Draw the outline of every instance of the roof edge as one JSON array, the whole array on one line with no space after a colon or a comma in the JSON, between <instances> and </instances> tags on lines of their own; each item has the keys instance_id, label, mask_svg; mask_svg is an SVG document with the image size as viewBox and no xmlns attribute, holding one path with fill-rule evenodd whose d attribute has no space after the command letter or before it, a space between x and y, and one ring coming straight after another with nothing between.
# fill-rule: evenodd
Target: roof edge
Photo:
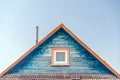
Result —
<instances>
[{"instance_id":1,"label":"roof edge","mask_svg":"<svg viewBox=\"0 0 120 80\"><path fill-rule=\"evenodd\" d=\"M20 61L25 57L37 47L42 43L48 38L51 36L57 31L61 28L62 28L68 33L80 44L86 49L95 57L106 67L115 75L119 78L120 78L120 74L117 73L111 66L107 64L108 63L104 61L101 57L96 54L98 53L96 53L90 48L80 39L74 34L62 23L59 25L46 36L41 40L37 43L31 48L26 52L12 64L1 73L0 72L0 77L1 77L6 73Z\"/></svg>"},{"instance_id":2,"label":"roof edge","mask_svg":"<svg viewBox=\"0 0 120 80\"><path fill-rule=\"evenodd\" d=\"M61 27L65 25L62 23L59 25L46 36L37 43L31 48L20 57L14 62L4 70L0 73L0 77L1 77L7 72L20 61L31 52L38 46L48 38L54 34L55 32L61 28L63 28Z\"/></svg>"},{"instance_id":3,"label":"roof edge","mask_svg":"<svg viewBox=\"0 0 120 80\"><path fill-rule=\"evenodd\" d=\"M106 67L115 75L119 78L120 78L120 74L113 69L110 65L99 56L98 56L96 52L95 52L89 47L79 38L72 32L65 26L62 28L64 28L66 32L67 32L79 43L86 49L95 57ZM64 24L63 23L63 25L64 25Z\"/></svg>"}]
</instances>

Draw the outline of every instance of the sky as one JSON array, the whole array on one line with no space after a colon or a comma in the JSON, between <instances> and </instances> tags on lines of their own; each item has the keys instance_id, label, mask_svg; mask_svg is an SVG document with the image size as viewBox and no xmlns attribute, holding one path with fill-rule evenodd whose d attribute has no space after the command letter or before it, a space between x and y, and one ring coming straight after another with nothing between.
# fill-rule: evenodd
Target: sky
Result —
<instances>
[{"instance_id":1,"label":"sky","mask_svg":"<svg viewBox=\"0 0 120 80\"><path fill-rule=\"evenodd\" d=\"M120 22L120 0L0 0L0 73L15 61L35 44L36 34L36 26L39 26L39 41L43 38L57 26L61 23L63 23L76 35L86 44L93 50L103 59L114 69L120 74Z\"/></svg>"}]
</instances>

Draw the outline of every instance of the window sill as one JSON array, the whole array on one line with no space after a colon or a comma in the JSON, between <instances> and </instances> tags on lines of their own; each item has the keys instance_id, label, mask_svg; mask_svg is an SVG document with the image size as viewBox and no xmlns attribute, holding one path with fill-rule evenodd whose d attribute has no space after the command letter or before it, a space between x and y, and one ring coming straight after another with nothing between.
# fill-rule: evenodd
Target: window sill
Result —
<instances>
[{"instance_id":1,"label":"window sill","mask_svg":"<svg viewBox=\"0 0 120 80\"><path fill-rule=\"evenodd\" d=\"M51 64L51 66L70 66L70 64Z\"/></svg>"}]
</instances>

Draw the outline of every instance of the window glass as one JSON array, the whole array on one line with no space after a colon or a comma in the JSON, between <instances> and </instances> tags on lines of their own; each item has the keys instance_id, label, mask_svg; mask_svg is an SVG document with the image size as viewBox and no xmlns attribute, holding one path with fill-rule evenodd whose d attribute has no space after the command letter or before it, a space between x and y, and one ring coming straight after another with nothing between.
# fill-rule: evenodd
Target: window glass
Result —
<instances>
[{"instance_id":1,"label":"window glass","mask_svg":"<svg viewBox=\"0 0 120 80\"><path fill-rule=\"evenodd\" d=\"M65 61L65 52L56 52L56 61Z\"/></svg>"}]
</instances>

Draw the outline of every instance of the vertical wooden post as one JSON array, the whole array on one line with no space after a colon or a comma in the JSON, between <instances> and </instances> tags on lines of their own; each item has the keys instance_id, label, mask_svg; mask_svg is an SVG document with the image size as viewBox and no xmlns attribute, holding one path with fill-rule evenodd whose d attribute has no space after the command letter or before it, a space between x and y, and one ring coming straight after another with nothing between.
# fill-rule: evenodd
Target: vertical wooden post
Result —
<instances>
[{"instance_id":1,"label":"vertical wooden post","mask_svg":"<svg viewBox=\"0 0 120 80\"><path fill-rule=\"evenodd\" d=\"M38 43L38 26L36 26L36 43Z\"/></svg>"}]
</instances>

